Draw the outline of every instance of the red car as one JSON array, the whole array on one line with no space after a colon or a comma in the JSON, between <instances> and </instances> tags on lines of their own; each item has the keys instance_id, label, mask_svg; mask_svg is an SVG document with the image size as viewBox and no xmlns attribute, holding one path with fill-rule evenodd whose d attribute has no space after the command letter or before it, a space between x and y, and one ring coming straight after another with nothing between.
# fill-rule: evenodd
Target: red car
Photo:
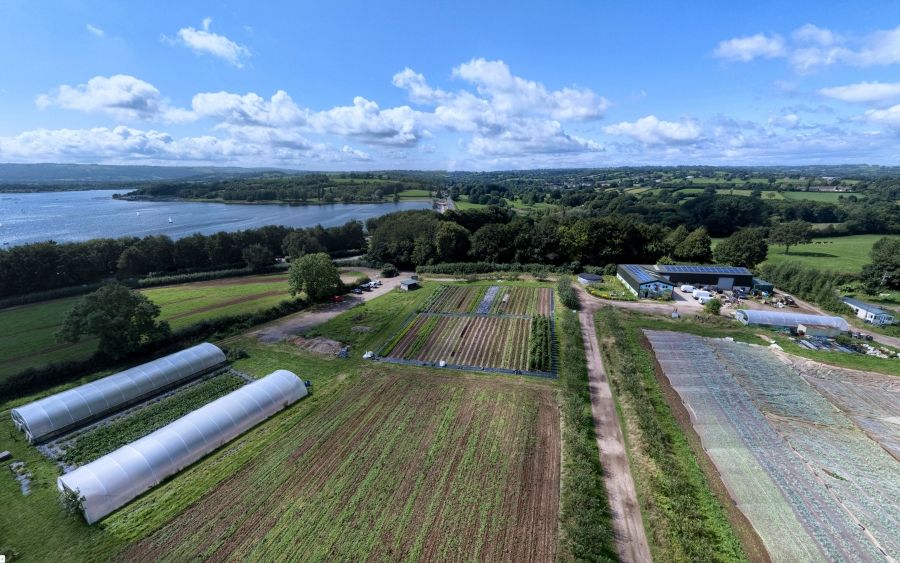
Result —
<instances>
[{"instance_id":1,"label":"red car","mask_svg":"<svg viewBox=\"0 0 900 563\"><path fill-rule=\"evenodd\" d=\"M335 303L339 303L343 301L343 297L340 295L336 295L331 298L331 301Z\"/></svg>"}]
</instances>

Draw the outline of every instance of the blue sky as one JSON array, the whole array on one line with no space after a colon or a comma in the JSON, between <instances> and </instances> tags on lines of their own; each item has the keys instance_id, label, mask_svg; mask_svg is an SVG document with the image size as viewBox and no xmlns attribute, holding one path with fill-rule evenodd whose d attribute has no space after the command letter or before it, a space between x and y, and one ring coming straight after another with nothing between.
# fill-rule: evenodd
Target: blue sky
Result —
<instances>
[{"instance_id":1,"label":"blue sky","mask_svg":"<svg viewBox=\"0 0 900 563\"><path fill-rule=\"evenodd\" d=\"M603 2L133 2L60 1L44 3L0 0L0 162L81 162L271 166L321 170L402 168L477 169L663 164L898 163L900 131L900 3L820 2L690 3L688 8L665 3Z\"/></svg>"}]
</instances>

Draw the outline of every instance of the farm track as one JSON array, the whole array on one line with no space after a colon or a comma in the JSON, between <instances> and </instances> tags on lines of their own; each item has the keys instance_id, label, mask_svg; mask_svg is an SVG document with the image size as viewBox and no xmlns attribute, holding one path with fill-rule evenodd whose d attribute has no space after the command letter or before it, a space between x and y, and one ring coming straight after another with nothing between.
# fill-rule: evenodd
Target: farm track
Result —
<instances>
[{"instance_id":1,"label":"farm track","mask_svg":"<svg viewBox=\"0 0 900 563\"><path fill-rule=\"evenodd\" d=\"M276 559L293 549L307 560L477 560L549 561L555 558L559 496L559 414L552 387L501 383L489 378L394 373L385 375L372 373L352 382L345 391L334 395L307 416L290 413L282 439L271 444L267 456L260 455L165 526L121 555L121 560L189 559L193 558L263 560Z\"/></svg>"}]
</instances>

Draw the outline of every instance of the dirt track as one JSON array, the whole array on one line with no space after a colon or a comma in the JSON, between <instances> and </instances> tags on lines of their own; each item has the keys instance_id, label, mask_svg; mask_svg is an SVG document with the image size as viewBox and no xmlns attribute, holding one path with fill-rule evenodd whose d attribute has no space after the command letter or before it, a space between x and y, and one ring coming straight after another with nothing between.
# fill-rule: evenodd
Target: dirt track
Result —
<instances>
[{"instance_id":1,"label":"dirt track","mask_svg":"<svg viewBox=\"0 0 900 563\"><path fill-rule=\"evenodd\" d=\"M411 272L402 272L395 278L381 278L376 270L361 268L353 268L358 271L362 271L372 279L380 279L384 285L378 288L360 295L346 295L341 303L333 303L325 304L281 318L249 333L263 342L277 342L289 337L298 336L331 319L357 305L393 290L399 286L401 280L406 279L410 276Z\"/></svg>"},{"instance_id":2,"label":"dirt track","mask_svg":"<svg viewBox=\"0 0 900 563\"><path fill-rule=\"evenodd\" d=\"M631 473L623 436L618 420L610 386L601 358L593 317L600 304L598 299L588 298L581 291L584 308L579 315L589 374L592 410L606 489L612 514L612 520L618 554L623 562L646 562L652 559L644 528L634 483ZM664 306L669 312L672 306Z\"/></svg>"}]
</instances>

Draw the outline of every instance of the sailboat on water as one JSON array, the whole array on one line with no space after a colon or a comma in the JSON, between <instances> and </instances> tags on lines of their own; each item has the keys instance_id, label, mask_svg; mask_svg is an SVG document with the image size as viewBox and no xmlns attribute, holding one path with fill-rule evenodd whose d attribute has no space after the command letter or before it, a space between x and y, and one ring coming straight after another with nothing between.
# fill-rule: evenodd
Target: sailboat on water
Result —
<instances>
[{"instance_id":1,"label":"sailboat on water","mask_svg":"<svg viewBox=\"0 0 900 563\"><path fill-rule=\"evenodd\" d=\"M174 222L172 218L173 217L168 217L168 223L172 224Z\"/></svg>"}]
</instances>

